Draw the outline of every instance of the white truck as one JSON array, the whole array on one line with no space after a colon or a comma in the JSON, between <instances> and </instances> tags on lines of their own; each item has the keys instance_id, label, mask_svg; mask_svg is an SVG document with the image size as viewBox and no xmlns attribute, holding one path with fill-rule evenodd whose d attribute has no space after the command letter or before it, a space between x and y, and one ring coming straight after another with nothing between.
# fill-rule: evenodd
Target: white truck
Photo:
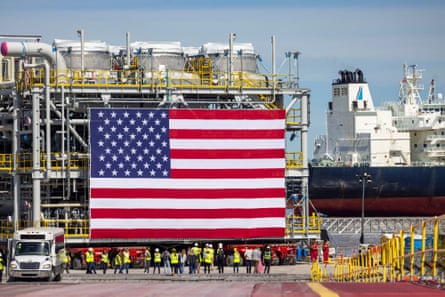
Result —
<instances>
[{"instance_id":1,"label":"white truck","mask_svg":"<svg viewBox=\"0 0 445 297\"><path fill-rule=\"evenodd\" d=\"M16 231L13 237L8 243L9 253L8 277L10 281L20 278L27 279L25 278L42 279L60 281L64 269L62 258L65 246L64 231L62 228L42 228L28 228Z\"/></svg>"}]
</instances>

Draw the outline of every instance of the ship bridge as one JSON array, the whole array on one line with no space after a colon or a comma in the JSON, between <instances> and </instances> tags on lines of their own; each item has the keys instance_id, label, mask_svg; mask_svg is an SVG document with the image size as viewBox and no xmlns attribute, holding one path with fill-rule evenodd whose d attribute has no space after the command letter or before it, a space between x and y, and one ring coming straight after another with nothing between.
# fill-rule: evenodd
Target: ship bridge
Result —
<instances>
[{"instance_id":1,"label":"ship bridge","mask_svg":"<svg viewBox=\"0 0 445 297\"><path fill-rule=\"evenodd\" d=\"M298 53L286 53L285 58L289 64L289 73L279 74L275 72L275 58L273 53L272 73L258 73L258 64L260 60L250 44L236 44L232 33L228 44L207 44L199 49L185 51L178 43L130 43L128 34L126 47L113 48L102 42L85 41L81 30L81 39L76 41L55 40L52 46L32 40L26 42L8 41L2 43L2 75L0 79L1 114L0 171L1 237L8 237L14 229L27 226L55 226L64 228L70 242L87 243L89 239L89 192L90 148L88 126L88 110L93 107L110 108L150 108L243 109L286 110L287 118L286 180L288 184L287 207L291 209L288 219L287 237L292 239L303 238L319 233L319 223L309 219L308 212L294 212L295 197L306 197L308 184L307 155L307 144L309 89L299 87L298 77L291 68L292 60L298 60ZM295 227L293 215L306 218ZM32 118L40 118L37 123Z\"/></svg>"}]
</instances>

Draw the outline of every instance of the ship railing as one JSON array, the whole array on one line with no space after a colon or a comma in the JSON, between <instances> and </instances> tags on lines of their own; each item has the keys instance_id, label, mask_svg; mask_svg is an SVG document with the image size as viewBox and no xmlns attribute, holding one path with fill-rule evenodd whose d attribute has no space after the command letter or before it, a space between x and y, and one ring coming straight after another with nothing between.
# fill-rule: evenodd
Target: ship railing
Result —
<instances>
[{"instance_id":1,"label":"ship railing","mask_svg":"<svg viewBox=\"0 0 445 297\"><path fill-rule=\"evenodd\" d=\"M286 237L291 238L296 236L300 237L304 235L310 234L319 236L321 232L322 219L314 213L309 217L307 221L305 216L293 216L295 215L286 216Z\"/></svg>"}]
</instances>

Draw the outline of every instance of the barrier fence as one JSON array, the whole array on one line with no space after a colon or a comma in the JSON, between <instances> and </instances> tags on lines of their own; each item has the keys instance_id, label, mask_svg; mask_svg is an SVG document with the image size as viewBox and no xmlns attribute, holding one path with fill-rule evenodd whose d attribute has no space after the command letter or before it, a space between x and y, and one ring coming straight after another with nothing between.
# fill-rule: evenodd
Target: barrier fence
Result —
<instances>
[{"instance_id":1,"label":"barrier fence","mask_svg":"<svg viewBox=\"0 0 445 297\"><path fill-rule=\"evenodd\" d=\"M441 286L445 286L445 215L423 221L419 224L411 226L408 230L402 230L398 233L382 235L380 244L376 246L370 246L363 245L358 248L356 254L350 257L340 256L330 263L313 262L311 272L312 281L357 282L384 282L407 281L427 281Z\"/></svg>"}]
</instances>

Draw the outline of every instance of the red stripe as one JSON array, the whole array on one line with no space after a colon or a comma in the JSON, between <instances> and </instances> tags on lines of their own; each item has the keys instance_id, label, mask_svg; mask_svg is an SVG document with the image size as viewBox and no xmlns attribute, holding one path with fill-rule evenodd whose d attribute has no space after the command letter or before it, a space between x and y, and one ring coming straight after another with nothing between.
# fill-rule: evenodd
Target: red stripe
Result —
<instances>
[{"instance_id":1,"label":"red stripe","mask_svg":"<svg viewBox=\"0 0 445 297\"><path fill-rule=\"evenodd\" d=\"M285 189L283 184L283 188L247 189L155 189L157 188L149 189L119 188L91 188L91 198L115 198L119 199L124 198L171 198L180 200L194 198L206 198L210 199L219 198L223 198L227 199L234 198L256 198L260 197L264 198L285 197Z\"/></svg>"},{"instance_id":2,"label":"red stripe","mask_svg":"<svg viewBox=\"0 0 445 297\"><path fill-rule=\"evenodd\" d=\"M266 228L244 229L223 229L223 228L215 230L195 229L130 229L126 230L116 229L91 229L91 240L100 239L114 239L118 238L125 239L174 239L178 240L203 239L233 239L235 238L240 240L244 239L261 238L283 238L285 234L285 228Z\"/></svg>"},{"instance_id":3,"label":"red stripe","mask_svg":"<svg viewBox=\"0 0 445 297\"><path fill-rule=\"evenodd\" d=\"M255 159L259 158L263 159L276 158L280 158L284 159L285 155L285 149L260 149L256 150L229 149L224 150L216 149L197 149L193 150L185 149L170 149L170 155L171 159Z\"/></svg>"},{"instance_id":4,"label":"red stripe","mask_svg":"<svg viewBox=\"0 0 445 297\"><path fill-rule=\"evenodd\" d=\"M91 218L99 219L100 218L132 219L137 218L164 219L218 219L241 218L245 219L256 218L263 218L282 217L284 220L285 213L284 208L268 208L266 209L262 208L258 209L254 208L248 209L119 209L105 209L91 209Z\"/></svg>"},{"instance_id":5,"label":"red stripe","mask_svg":"<svg viewBox=\"0 0 445 297\"><path fill-rule=\"evenodd\" d=\"M273 168L271 169L171 169L170 174L171 178L269 178L273 177L276 178L280 178L285 177L285 172L284 168Z\"/></svg>"},{"instance_id":6,"label":"red stripe","mask_svg":"<svg viewBox=\"0 0 445 297\"><path fill-rule=\"evenodd\" d=\"M274 130L258 130L260 129L252 130L211 130L203 128L203 130L185 130L171 129L169 134L171 139L284 139L285 134L284 129Z\"/></svg>"},{"instance_id":7,"label":"red stripe","mask_svg":"<svg viewBox=\"0 0 445 297\"><path fill-rule=\"evenodd\" d=\"M265 119L263 120L274 119L285 119L285 110L219 110L208 110L204 109L200 110L196 109L169 109L169 115L170 119L230 119L235 120L239 119L244 120L258 120Z\"/></svg>"}]
</instances>

